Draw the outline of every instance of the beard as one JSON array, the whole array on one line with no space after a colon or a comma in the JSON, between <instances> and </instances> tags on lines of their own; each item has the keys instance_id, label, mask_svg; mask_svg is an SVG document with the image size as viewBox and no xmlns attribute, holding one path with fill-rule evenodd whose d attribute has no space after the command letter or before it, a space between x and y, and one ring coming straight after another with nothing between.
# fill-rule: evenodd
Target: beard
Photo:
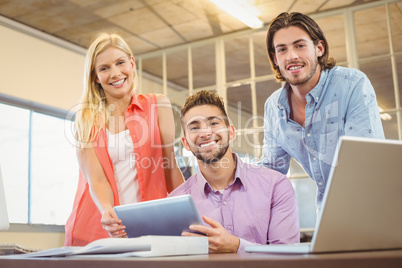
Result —
<instances>
[{"instance_id":1,"label":"beard","mask_svg":"<svg viewBox=\"0 0 402 268\"><path fill-rule=\"evenodd\" d=\"M315 61L310 71L310 73L308 73L302 76L296 76L296 77L289 75L291 76L287 76L283 75L283 76L285 79L290 85L297 86L304 84L310 80L315 74L317 70L318 62L319 61ZM283 72L284 74L287 72Z\"/></svg>"},{"instance_id":2,"label":"beard","mask_svg":"<svg viewBox=\"0 0 402 268\"><path fill-rule=\"evenodd\" d=\"M218 162L226 153L229 147L229 142L227 142L227 143L219 147L218 149L212 156L208 157L203 155L203 153L199 152L192 151L193 155L199 160L205 163L206 164L210 164Z\"/></svg>"}]
</instances>

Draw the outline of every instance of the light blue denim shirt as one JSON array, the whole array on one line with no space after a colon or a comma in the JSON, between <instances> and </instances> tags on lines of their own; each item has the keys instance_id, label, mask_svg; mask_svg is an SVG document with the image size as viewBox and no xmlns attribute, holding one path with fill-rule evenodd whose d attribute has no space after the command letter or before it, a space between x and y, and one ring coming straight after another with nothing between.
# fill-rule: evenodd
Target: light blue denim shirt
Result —
<instances>
[{"instance_id":1,"label":"light blue denim shirt","mask_svg":"<svg viewBox=\"0 0 402 268\"><path fill-rule=\"evenodd\" d=\"M317 206L320 206L325 190L339 136L356 136L376 138L384 138L384 134L374 89L366 75L359 70L337 66L329 70L322 71L318 84L306 95L307 104L305 108L305 122L304 127L293 121L289 118L290 110L287 93L290 89L290 85L286 83L283 88L277 90L268 98L265 104L264 129L264 138L263 155L261 159L262 164L284 174L288 172L291 156L301 165L307 173L316 183L318 188L317 197Z\"/></svg>"}]
</instances>

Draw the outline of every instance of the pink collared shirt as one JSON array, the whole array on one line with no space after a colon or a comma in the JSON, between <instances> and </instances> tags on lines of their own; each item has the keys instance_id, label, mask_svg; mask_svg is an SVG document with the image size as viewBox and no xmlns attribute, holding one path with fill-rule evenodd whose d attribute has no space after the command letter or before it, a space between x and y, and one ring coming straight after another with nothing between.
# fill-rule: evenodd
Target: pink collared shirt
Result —
<instances>
[{"instance_id":1,"label":"pink collared shirt","mask_svg":"<svg viewBox=\"0 0 402 268\"><path fill-rule=\"evenodd\" d=\"M200 171L191 177L183 184L170 193L168 197L186 194L191 194L194 200L199 213L218 221L229 233L240 238L240 244L238 252L243 252L246 245L271 244L283 244L296 243L300 242L299 220L295 193L290 181L285 175L270 169L260 166L256 166L244 163L240 159L237 155L233 154L237 161L237 167L234 182L227 187L222 194L220 191L214 191L208 183Z\"/></svg>"}]
</instances>

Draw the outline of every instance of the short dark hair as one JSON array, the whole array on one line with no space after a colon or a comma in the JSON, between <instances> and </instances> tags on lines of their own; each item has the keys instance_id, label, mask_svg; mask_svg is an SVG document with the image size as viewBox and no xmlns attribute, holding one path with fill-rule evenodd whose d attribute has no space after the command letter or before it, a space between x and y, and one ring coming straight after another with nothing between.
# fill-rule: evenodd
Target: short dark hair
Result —
<instances>
[{"instance_id":1,"label":"short dark hair","mask_svg":"<svg viewBox=\"0 0 402 268\"><path fill-rule=\"evenodd\" d=\"M227 126L229 126L229 122L227 114L224 105L223 99L215 92L211 92L206 90L202 90L188 97L187 98L183 107L181 110L181 121L184 132L185 127L183 124L183 119L186 113L192 108L203 105L211 105L217 107L221 111L223 116L224 116L224 120Z\"/></svg>"},{"instance_id":2,"label":"short dark hair","mask_svg":"<svg viewBox=\"0 0 402 268\"><path fill-rule=\"evenodd\" d=\"M333 57L329 57L329 45L322 30L316 22L308 16L301 13L295 12L291 13L283 12L271 21L270 25L267 32L266 42L267 44L267 51L271 66L272 71L275 73L275 76L278 81L286 81L280 72L279 67L275 64L274 60L275 50L273 43L274 36L279 30L293 26L299 27L307 32L315 45L317 45L320 40L324 41L325 50L322 56L318 57L318 61L320 65L322 70L334 68L336 61Z\"/></svg>"}]
</instances>

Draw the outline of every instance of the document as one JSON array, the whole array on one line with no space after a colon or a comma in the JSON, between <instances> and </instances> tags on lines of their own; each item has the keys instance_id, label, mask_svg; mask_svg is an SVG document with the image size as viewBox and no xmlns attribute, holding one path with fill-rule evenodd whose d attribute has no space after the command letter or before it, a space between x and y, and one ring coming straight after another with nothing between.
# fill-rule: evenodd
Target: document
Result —
<instances>
[{"instance_id":1,"label":"document","mask_svg":"<svg viewBox=\"0 0 402 268\"><path fill-rule=\"evenodd\" d=\"M181 255L204 254L208 254L208 241L207 237L194 237L172 236L145 236L133 238L105 238L94 241L83 247L74 246L54 248L25 254L21 254L9 256L11 258L61 257L75 256L82 256L89 257L93 256L100 257L151 257L170 256Z\"/></svg>"}]
</instances>

